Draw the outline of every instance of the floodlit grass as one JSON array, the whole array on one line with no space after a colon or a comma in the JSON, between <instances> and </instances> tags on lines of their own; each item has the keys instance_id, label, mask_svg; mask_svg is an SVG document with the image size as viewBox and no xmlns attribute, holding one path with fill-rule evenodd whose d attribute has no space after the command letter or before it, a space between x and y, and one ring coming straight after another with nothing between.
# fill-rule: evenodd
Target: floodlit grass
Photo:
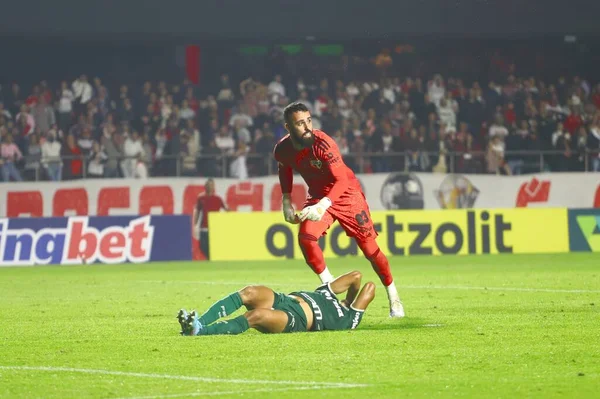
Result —
<instances>
[{"instance_id":1,"label":"floodlit grass","mask_svg":"<svg viewBox=\"0 0 600 399\"><path fill-rule=\"evenodd\" d=\"M253 330L239 336L181 337L175 315L181 307L202 311L219 298L250 283L261 283L283 292L317 287L319 281L302 262L172 263L140 265L13 268L0 268L0 398L80 398L199 397L208 396L258 398L347 397L445 397L458 396L506 398L523 397L597 397L600 379L600 258L592 253L571 255L435 257L392 258L393 271L408 317L401 320L389 320L385 291L379 283L376 298L356 331L263 335ZM365 280L379 281L364 259L358 258L331 260L328 266L336 275L354 269L362 270Z\"/></svg>"}]
</instances>

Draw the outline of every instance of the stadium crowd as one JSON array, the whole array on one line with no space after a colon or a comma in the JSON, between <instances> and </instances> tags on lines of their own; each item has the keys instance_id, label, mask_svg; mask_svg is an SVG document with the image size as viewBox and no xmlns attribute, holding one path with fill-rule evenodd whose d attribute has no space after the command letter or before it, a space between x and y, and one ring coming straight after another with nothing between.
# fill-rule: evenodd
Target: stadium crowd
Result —
<instances>
[{"instance_id":1,"label":"stadium crowd","mask_svg":"<svg viewBox=\"0 0 600 399\"><path fill-rule=\"evenodd\" d=\"M264 79L254 76L235 80L223 73L213 93L204 94L187 79L180 84L168 84L164 81L146 82L140 87L83 75L54 87L44 80L26 89L17 83L5 84L0 92L1 169L3 181L38 180L65 180L77 178L171 176L225 176L239 178L275 173L271 154L275 143L285 135L281 111L290 101L303 101L314 115L314 126L333 136L349 165L357 172L370 173L404 170L441 172L519 174L543 169L554 171L600 170L600 85L578 76L566 76L551 82L528 76L520 76L513 64L502 65L502 77L482 81L432 74L428 76L400 76L394 72L394 58L385 49L366 63L374 71L365 78L351 78L333 73L290 78L284 73ZM342 69L355 61L343 55L340 59Z\"/></svg>"}]
</instances>

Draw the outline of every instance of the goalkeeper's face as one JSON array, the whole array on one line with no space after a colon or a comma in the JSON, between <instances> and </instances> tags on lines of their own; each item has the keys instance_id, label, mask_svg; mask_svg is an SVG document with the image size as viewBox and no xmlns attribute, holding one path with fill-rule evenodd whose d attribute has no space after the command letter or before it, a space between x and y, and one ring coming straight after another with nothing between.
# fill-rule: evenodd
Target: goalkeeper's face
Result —
<instances>
[{"instance_id":1,"label":"goalkeeper's face","mask_svg":"<svg viewBox=\"0 0 600 399\"><path fill-rule=\"evenodd\" d=\"M295 146L300 149L309 148L314 144L315 138L313 132L312 118L310 112L302 111L298 111L289 116L289 120L285 125Z\"/></svg>"}]
</instances>

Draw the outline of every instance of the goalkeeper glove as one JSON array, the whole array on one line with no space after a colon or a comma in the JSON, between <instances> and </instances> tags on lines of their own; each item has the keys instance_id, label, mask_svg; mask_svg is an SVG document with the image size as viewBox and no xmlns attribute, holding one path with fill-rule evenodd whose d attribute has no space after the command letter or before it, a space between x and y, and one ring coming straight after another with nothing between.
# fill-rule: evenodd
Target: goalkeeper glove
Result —
<instances>
[{"instance_id":1,"label":"goalkeeper glove","mask_svg":"<svg viewBox=\"0 0 600 399\"><path fill-rule=\"evenodd\" d=\"M300 222L297 215L296 214L290 199L289 194L284 194L283 197L282 201L283 207L283 212L285 221L292 224L296 224Z\"/></svg>"},{"instance_id":2,"label":"goalkeeper glove","mask_svg":"<svg viewBox=\"0 0 600 399\"><path fill-rule=\"evenodd\" d=\"M308 206L301 211L298 218L302 221L308 220L315 221L320 221L329 207L333 204L330 199L324 196L319 202L314 205Z\"/></svg>"}]
</instances>

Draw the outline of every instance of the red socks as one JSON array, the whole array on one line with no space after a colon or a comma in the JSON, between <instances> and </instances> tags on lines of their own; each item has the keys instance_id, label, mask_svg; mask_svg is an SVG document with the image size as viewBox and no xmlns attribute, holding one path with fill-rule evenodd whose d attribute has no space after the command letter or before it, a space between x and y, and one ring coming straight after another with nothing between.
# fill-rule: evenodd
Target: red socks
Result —
<instances>
[{"instance_id":1,"label":"red socks","mask_svg":"<svg viewBox=\"0 0 600 399\"><path fill-rule=\"evenodd\" d=\"M307 263L316 274L319 275L325 270L326 266L321 248L320 248L318 243L317 238L311 235L301 233L298 238L300 247L303 253L305 259Z\"/></svg>"},{"instance_id":2,"label":"red socks","mask_svg":"<svg viewBox=\"0 0 600 399\"><path fill-rule=\"evenodd\" d=\"M373 270L376 272L384 286L389 286L393 281L389 263L387 257L382 253L375 240L371 240L364 242L357 241L358 245L365 256L371 263ZM316 237L308 234L301 233L298 238L300 247L303 253L306 262L318 276L325 270L326 266L321 248L320 248Z\"/></svg>"},{"instance_id":3,"label":"red socks","mask_svg":"<svg viewBox=\"0 0 600 399\"><path fill-rule=\"evenodd\" d=\"M373 270L376 272L384 286L389 286L393 281L390 266L387 258L379 248L375 240L368 240L370 241L363 242L357 241L358 245L365 256L371 263Z\"/></svg>"}]
</instances>

